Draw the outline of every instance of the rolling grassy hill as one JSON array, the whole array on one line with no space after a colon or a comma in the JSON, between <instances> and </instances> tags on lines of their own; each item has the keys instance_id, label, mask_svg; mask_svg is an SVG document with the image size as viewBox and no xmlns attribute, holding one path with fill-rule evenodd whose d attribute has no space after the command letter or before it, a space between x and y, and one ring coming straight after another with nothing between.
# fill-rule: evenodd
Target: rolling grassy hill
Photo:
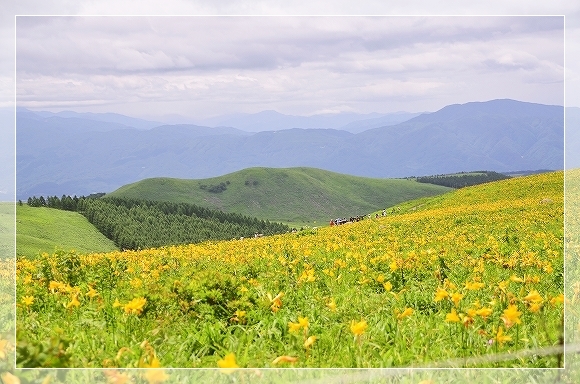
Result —
<instances>
[{"instance_id":1,"label":"rolling grassy hill","mask_svg":"<svg viewBox=\"0 0 580 384\"><path fill-rule=\"evenodd\" d=\"M279 221L291 224L324 224L335 217L348 217L367 213L413 199L441 194L451 189L444 187L419 183L407 180L367 178L345 175L313 168L301 167L297 168L251 168L214 178L189 180L170 178L153 178L126 185L107 195L118 197L147 199L160 201L185 202L273 221Z\"/></svg>"},{"instance_id":2,"label":"rolling grassy hill","mask_svg":"<svg viewBox=\"0 0 580 384\"><path fill-rule=\"evenodd\" d=\"M0 202L0 259L4 258L13 257L14 253L14 204L10 202Z\"/></svg>"},{"instance_id":3,"label":"rolling grassy hill","mask_svg":"<svg viewBox=\"0 0 580 384\"><path fill-rule=\"evenodd\" d=\"M113 242L108 239L102 234L79 213L42 207L29 207L25 205L17 206L16 211L16 254L19 256L34 257L40 252L52 253L56 248L68 251L73 249L80 253L101 252L113 251L117 249Z\"/></svg>"},{"instance_id":4,"label":"rolling grassy hill","mask_svg":"<svg viewBox=\"0 0 580 384\"><path fill-rule=\"evenodd\" d=\"M234 360L239 367L275 367L277 356L289 356L294 368L393 368L445 363L454 368L537 368L558 367L561 363L555 352L552 356L521 355L518 351L557 346L562 335L562 314L565 298L564 293L564 172L553 172L483 184L400 204L396 214L351 224L252 239L224 241L76 257L78 276L57 268L43 273L42 264L56 265L68 255L51 255L44 261L18 262L17 297L18 344L17 367L41 366L30 351L57 336L70 343L65 358L51 360L68 367L101 367L117 354L115 366L132 368L142 364L146 344L152 361L156 355L162 367L199 368L222 366L225 359ZM143 335L156 335L161 342L145 344ZM67 293L68 284L80 287L78 293ZM46 275L54 279L53 289L46 286ZM501 356L497 361L469 358ZM126 353L118 354L119 345L127 346ZM99 340L99 348L94 348L94 340Z\"/></svg>"}]
</instances>

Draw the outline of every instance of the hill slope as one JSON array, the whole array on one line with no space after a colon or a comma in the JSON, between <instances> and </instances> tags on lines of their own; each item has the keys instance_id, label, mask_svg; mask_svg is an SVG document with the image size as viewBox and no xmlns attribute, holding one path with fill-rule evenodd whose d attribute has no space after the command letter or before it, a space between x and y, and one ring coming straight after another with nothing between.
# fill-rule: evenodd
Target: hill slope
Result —
<instances>
[{"instance_id":1,"label":"hill slope","mask_svg":"<svg viewBox=\"0 0 580 384\"><path fill-rule=\"evenodd\" d=\"M189 180L169 178L152 178L124 186L107 195L116 197L137 198L175 202L185 202L273 221L311 223L325 223L335 217L346 217L364 214L415 198L440 194L446 192L450 188L419 183L407 180L375 179L345 175L317 169L300 167L301 168L251 168L214 178ZM223 183L225 189L220 192L211 192L212 187L217 187ZM216 191L221 188L212 188Z\"/></svg>"},{"instance_id":2,"label":"hill slope","mask_svg":"<svg viewBox=\"0 0 580 384\"><path fill-rule=\"evenodd\" d=\"M189 368L216 367L220 351L231 351L239 367L272 367L275 356L296 356L295 368L373 367L378 368L407 367L443 362L451 367L528 368L559 367L557 356L524 355L516 352L559 345L564 299L564 269L564 199L563 171L522 177L462 189L431 198L405 203L397 214L340 226L259 238L90 255L77 258L82 281L74 281L83 290L75 309L66 311L47 287L40 262L18 262L17 274L19 345L39 345L65 327L71 337L69 366L102 366L104 361L117 353L120 345L133 345L117 364L122 367L136 367L143 350L134 340L159 331L171 336L154 345L161 366ZM87 317L95 324L121 323L133 315L138 327L119 326L114 333L105 326L88 326ZM18 347L17 366L33 366L34 361ZM64 285L71 282L66 272L56 269L51 276ZM310 335L316 337L316 344L309 351L302 342ZM88 299L92 281L102 301ZM191 359L191 349L181 347L196 340L196 359ZM26 308L24 297L34 291L34 302ZM92 340L98 340L102 346L89 355ZM63 258L56 254L46 259L55 265ZM206 340L212 340L215 350L203 347ZM95 276L112 276L108 279L95 280ZM489 355L493 360L471 358ZM103 309L121 305L114 312ZM493 361L494 352L503 358Z\"/></svg>"},{"instance_id":3,"label":"hill slope","mask_svg":"<svg viewBox=\"0 0 580 384\"><path fill-rule=\"evenodd\" d=\"M4 202L0 202L0 260L5 258L9 258L13 257L14 253L14 203Z\"/></svg>"},{"instance_id":4,"label":"hill slope","mask_svg":"<svg viewBox=\"0 0 580 384\"><path fill-rule=\"evenodd\" d=\"M103 252L112 251L117 249L113 242L104 236L79 213L42 207L29 207L25 205L16 207L16 252L18 256L34 257L40 252L53 253L56 247L66 251L73 249L80 253Z\"/></svg>"}]
</instances>

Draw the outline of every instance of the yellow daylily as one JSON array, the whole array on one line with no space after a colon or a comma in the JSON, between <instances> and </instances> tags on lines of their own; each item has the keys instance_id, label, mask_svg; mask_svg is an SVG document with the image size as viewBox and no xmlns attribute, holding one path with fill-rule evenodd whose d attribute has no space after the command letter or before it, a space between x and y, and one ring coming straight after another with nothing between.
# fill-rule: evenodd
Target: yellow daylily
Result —
<instances>
[{"instance_id":1,"label":"yellow daylily","mask_svg":"<svg viewBox=\"0 0 580 384\"><path fill-rule=\"evenodd\" d=\"M445 321L448 322L459 322L460 320L460 319L456 312L455 308L452 308L452 311L446 315Z\"/></svg>"},{"instance_id":2,"label":"yellow daylily","mask_svg":"<svg viewBox=\"0 0 580 384\"><path fill-rule=\"evenodd\" d=\"M317 338L316 336L309 336L304 343L304 347L307 348L308 348L313 345Z\"/></svg>"},{"instance_id":3,"label":"yellow daylily","mask_svg":"<svg viewBox=\"0 0 580 384\"><path fill-rule=\"evenodd\" d=\"M520 317L522 313L518 311L518 310L517 306L512 304L512 305L507 306L509 307L504 311L502 316L501 317L506 327L507 328L511 327L514 323L521 324L521 320Z\"/></svg>"},{"instance_id":4,"label":"yellow daylily","mask_svg":"<svg viewBox=\"0 0 580 384\"><path fill-rule=\"evenodd\" d=\"M223 372L227 373L229 374L234 372L239 367L236 361L235 354L233 353L229 353L225 355L223 359L218 360L217 364L219 368L221 368Z\"/></svg>"},{"instance_id":5,"label":"yellow daylily","mask_svg":"<svg viewBox=\"0 0 580 384\"><path fill-rule=\"evenodd\" d=\"M412 315L413 311L413 309L411 308L406 308L402 313L398 314L397 315L397 319L401 320L402 319L411 315Z\"/></svg>"},{"instance_id":6,"label":"yellow daylily","mask_svg":"<svg viewBox=\"0 0 580 384\"><path fill-rule=\"evenodd\" d=\"M356 336L359 336L363 334L366 330L368 326L367 322L364 320L357 322L354 320L352 320L350 325L350 329L352 333Z\"/></svg>"}]
</instances>

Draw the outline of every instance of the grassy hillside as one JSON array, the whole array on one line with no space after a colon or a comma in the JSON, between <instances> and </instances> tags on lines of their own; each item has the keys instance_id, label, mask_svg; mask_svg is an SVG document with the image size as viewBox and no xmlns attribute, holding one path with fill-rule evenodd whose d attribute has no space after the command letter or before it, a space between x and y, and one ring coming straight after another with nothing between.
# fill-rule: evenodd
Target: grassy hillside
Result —
<instances>
[{"instance_id":1,"label":"grassy hillside","mask_svg":"<svg viewBox=\"0 0 580 384\"><path fill-rule=\"evenodd\" d=\"M130 367L157 365L164 367L350 367L366 368L422 366L440 362L453 367L557 368L561 363L556 355L517 355L517 351L558 346L562 330L563 293L564 200L563 171L506 180L462 189L438 196L402 204L396 214L351 224L257 238L88 255L51 255L29 262L17 262L17 317L19 330L17 366ZM38 351L54 339L68 346L64 354L55 348L52 357ZM497 363L483 360L468 362L469 358L499 354ZM248 371L231 373L241 383ZM179 372L172 371L170 381L180 382ZM575 317L568 324L578 324Z\"/></svg>"},{"instance_id":2,"label":"grassy hillside","mask_svg":"<svg viewBox=\"0 0 580 384\"><path fill-rule=\"evenodd\" d=\"M8 202L1 202L0 205L0 259L6 257L13 256L14 252L14 203Z\"/></svg>"},{"instance_id":3,"label":"grassy hillside","mask_svg":"<svg viewBox=\"0 0 580 384\"><path fill-rule=\"evenodd\" d=\"M354 216L385 208L408 200L426 196L431 196L447 192L449 188L396 179L379 179L350 176L317 169L302 168L251 168L214 178L190 180L167 178L152 178L124 186L108 195L111 196L179 202L185 202L264 219L289 223L326 223L332 218ZM212 186L215 191L222 182L226 189L220 192L211 192Z\"/></svg>"},{"instance_id":4,"label":"grassy hillside","mask_svg":"<svg viewBox=\"0 0 580 384\"><path fill-rule=\"evenodd\" d=\"M75 212L64 211L50 208L21 206L16 207L16 253L20 256L34 257L40 252L52 253L56 248L68 251L73 249L80 253L101 252L113 251L117 249L113 242L104 236L81 215Z\"/></svg>"}]
</instances>

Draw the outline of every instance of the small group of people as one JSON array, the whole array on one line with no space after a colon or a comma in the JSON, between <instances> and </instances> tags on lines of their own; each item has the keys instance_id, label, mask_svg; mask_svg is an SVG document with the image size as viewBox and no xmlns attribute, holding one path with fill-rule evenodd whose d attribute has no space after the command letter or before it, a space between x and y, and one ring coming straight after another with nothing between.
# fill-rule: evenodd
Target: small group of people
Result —
<instances>
[{"instance_id":1,"label":"small group of people","mask_svg":"<svg viewBox=\"0 0 580 384\"><path fill-rule=\"evenodd\" d=\"M331 220L330 221L330 226L339 225L343 225L341 224L356 222L360 221L364 219L364 216L359 215L359 216L350 217L349 219L343 218L339 218Z\"/></svg>"},{"instance_id":2,"label":"small group of people","mask_svg":"<svg viewBox=\"0 0 580 384\"><path fill-rule=\"evenodd\" d=\"M365 217L364 215L361 215L357 216L348 218L350 219L343 218L339 218L331 220L330 221L330 226L339 225L351 222L356 222L364 219ZM387 209L383 209L381 213L375 213L375 218L383 217L387 216L388 212ZM396 207L398 208L392 208L391 213L393 214L401 211L400 207ZM370 219L372 218L372 214L369 214L365 216Z\"/></svg>"}]
</instances>

